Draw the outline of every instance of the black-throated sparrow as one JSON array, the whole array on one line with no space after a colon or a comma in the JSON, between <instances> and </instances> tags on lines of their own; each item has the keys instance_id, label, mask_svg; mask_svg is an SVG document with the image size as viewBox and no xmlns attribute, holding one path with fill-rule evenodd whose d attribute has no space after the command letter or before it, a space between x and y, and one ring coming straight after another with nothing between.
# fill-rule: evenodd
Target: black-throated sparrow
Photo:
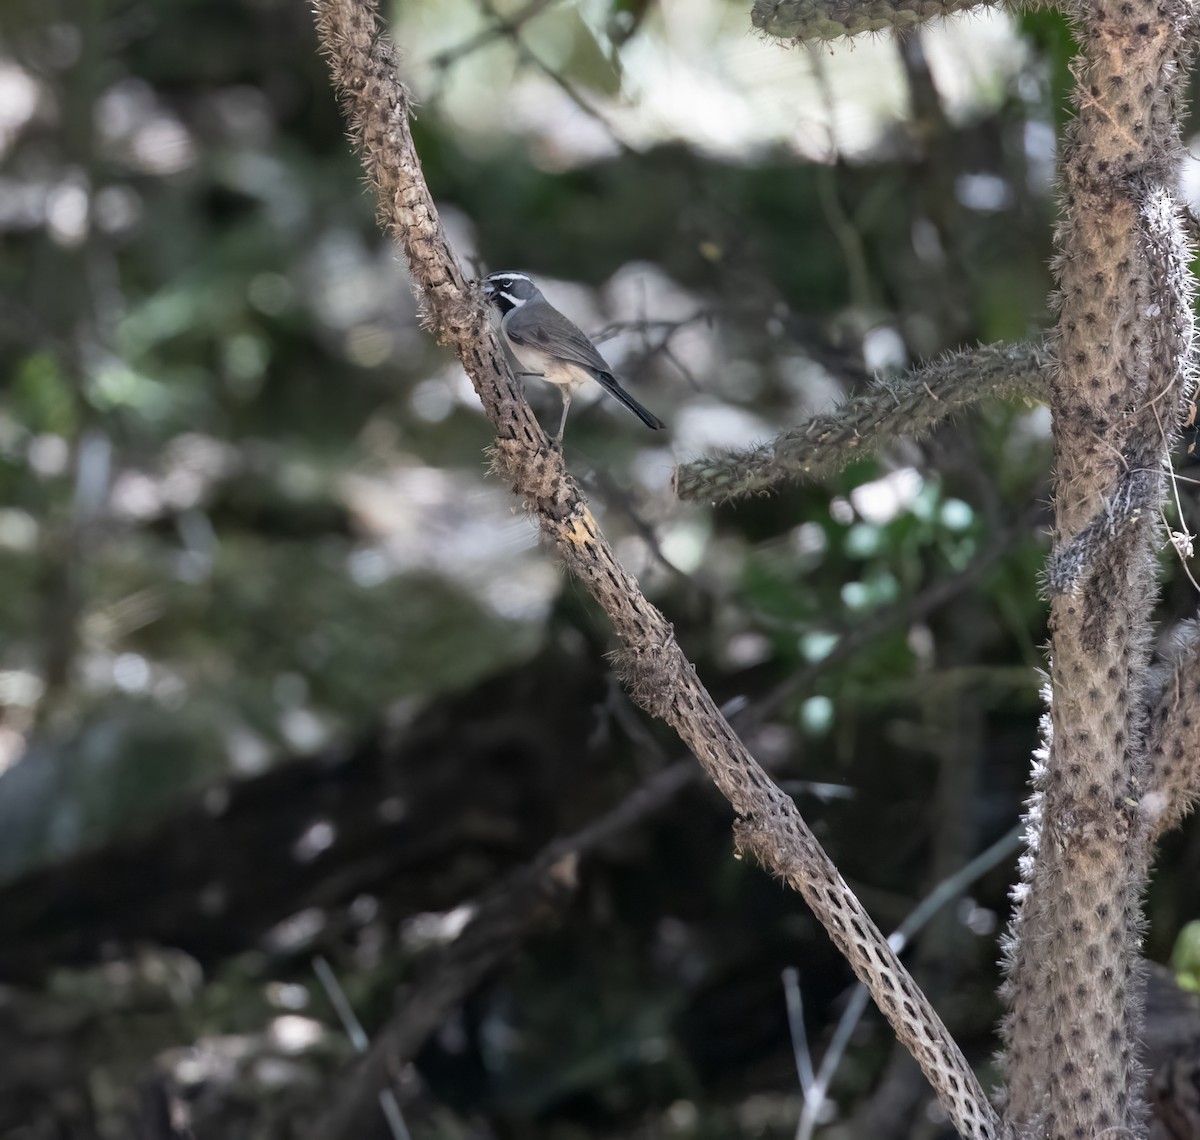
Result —
<instances>
[{"instance_id":1,"label":"black-throated sparrow","mask_svg":"<svg viewBox=\"0 0 1200 1140\"><path fill-rule=\"evenodd\" d=\"M620 386L610 367L588 337L572 322L549 304L530 277L522 272L498 271L484 278L483 291L502 316L500 328L509 349L528 375L534 375L559 386L564 404L556 443L561 444L573 388L594 380L652 429L665 428L665 424L640 404Z\"/></svg>"}]
</instances>

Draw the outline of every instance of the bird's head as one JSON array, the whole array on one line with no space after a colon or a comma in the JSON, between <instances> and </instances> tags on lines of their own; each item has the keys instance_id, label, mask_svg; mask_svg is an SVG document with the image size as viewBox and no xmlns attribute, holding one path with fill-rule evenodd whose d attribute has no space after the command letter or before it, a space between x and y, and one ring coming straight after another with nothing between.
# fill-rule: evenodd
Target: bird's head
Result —
<instances>
[{"instance_id":1,"label":"bird's head","mask_svg":"<svg viewBox=\"0 0 1200 1140\"><path fill-rule=\"evenodd\" d=\"M499 271L489 274L483 281L483 291L491 303L503 314L507 313L542 295L530 277L525 273L513 271Z\"/></svg>"}]
</instances>

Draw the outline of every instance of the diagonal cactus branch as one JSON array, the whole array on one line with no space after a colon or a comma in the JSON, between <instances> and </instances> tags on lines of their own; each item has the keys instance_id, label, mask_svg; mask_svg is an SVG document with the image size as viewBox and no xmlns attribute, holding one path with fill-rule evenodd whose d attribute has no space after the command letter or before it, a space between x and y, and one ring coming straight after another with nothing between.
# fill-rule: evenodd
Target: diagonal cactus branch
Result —
<instances>
[{"instance_id":1,"label":"diagonal cactus branch","mask_svg":"<svg viewBox=\"0 0 1200 1140\"><path fill-rule=\"evenodd\" d=\"M792 800L775 785L732 730L675 640L672 628L616 558L557 451L552 450L504 360L496 335L483 318L480 299L470 287L440 224L408 127L409 96L395 75L395 53L378 29L375 0L316 0L317 29L369 177L378 192L382 216L403 246L428 329L457 352L496 431L494 468L508 478L562 558L605 611L622 646L616 658L636 700L675 729L740 816L738 842L799 890L920 1064L959 1133L974 1140L994 1140L1007 1134L968 1064L927 1001L819 845Z\"/></svg>"}]
</instances>

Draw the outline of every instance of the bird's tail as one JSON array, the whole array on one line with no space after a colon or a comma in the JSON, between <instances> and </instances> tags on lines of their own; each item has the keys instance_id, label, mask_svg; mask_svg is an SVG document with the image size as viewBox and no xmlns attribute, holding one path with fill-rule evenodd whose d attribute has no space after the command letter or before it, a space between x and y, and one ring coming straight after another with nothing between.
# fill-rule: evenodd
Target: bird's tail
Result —
<instances>
[{"instance_id":1,"label":"bird's tail","mask_svg":"<svg viewBox=\"0 0 1200 1140\"><path fill-rule=\"evenodd\" d=\"M648 427L655 430L664 429L666 424L637 401L627 392L623 389L612 373L602 372L595 372L595 377L605 390L636 415Z\"/></svg>"}]
</instances>

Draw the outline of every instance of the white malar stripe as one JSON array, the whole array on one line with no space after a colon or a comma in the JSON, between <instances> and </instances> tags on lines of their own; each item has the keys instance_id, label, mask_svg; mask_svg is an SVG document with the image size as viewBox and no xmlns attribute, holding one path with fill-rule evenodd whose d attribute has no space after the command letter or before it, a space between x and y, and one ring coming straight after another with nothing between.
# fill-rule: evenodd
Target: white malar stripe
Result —
<instances>
[{"instance_id":1,"label":"white malar stripe","mask_svg":"<svg viewBox=\"0 0 1200 1140\"><path fill-rule=\"evenodd\" d=\"M499 295L515 308L519 308L527 302L528 298L518 298L507 292L500 290Z\"/></svg>"}]
</instances>

